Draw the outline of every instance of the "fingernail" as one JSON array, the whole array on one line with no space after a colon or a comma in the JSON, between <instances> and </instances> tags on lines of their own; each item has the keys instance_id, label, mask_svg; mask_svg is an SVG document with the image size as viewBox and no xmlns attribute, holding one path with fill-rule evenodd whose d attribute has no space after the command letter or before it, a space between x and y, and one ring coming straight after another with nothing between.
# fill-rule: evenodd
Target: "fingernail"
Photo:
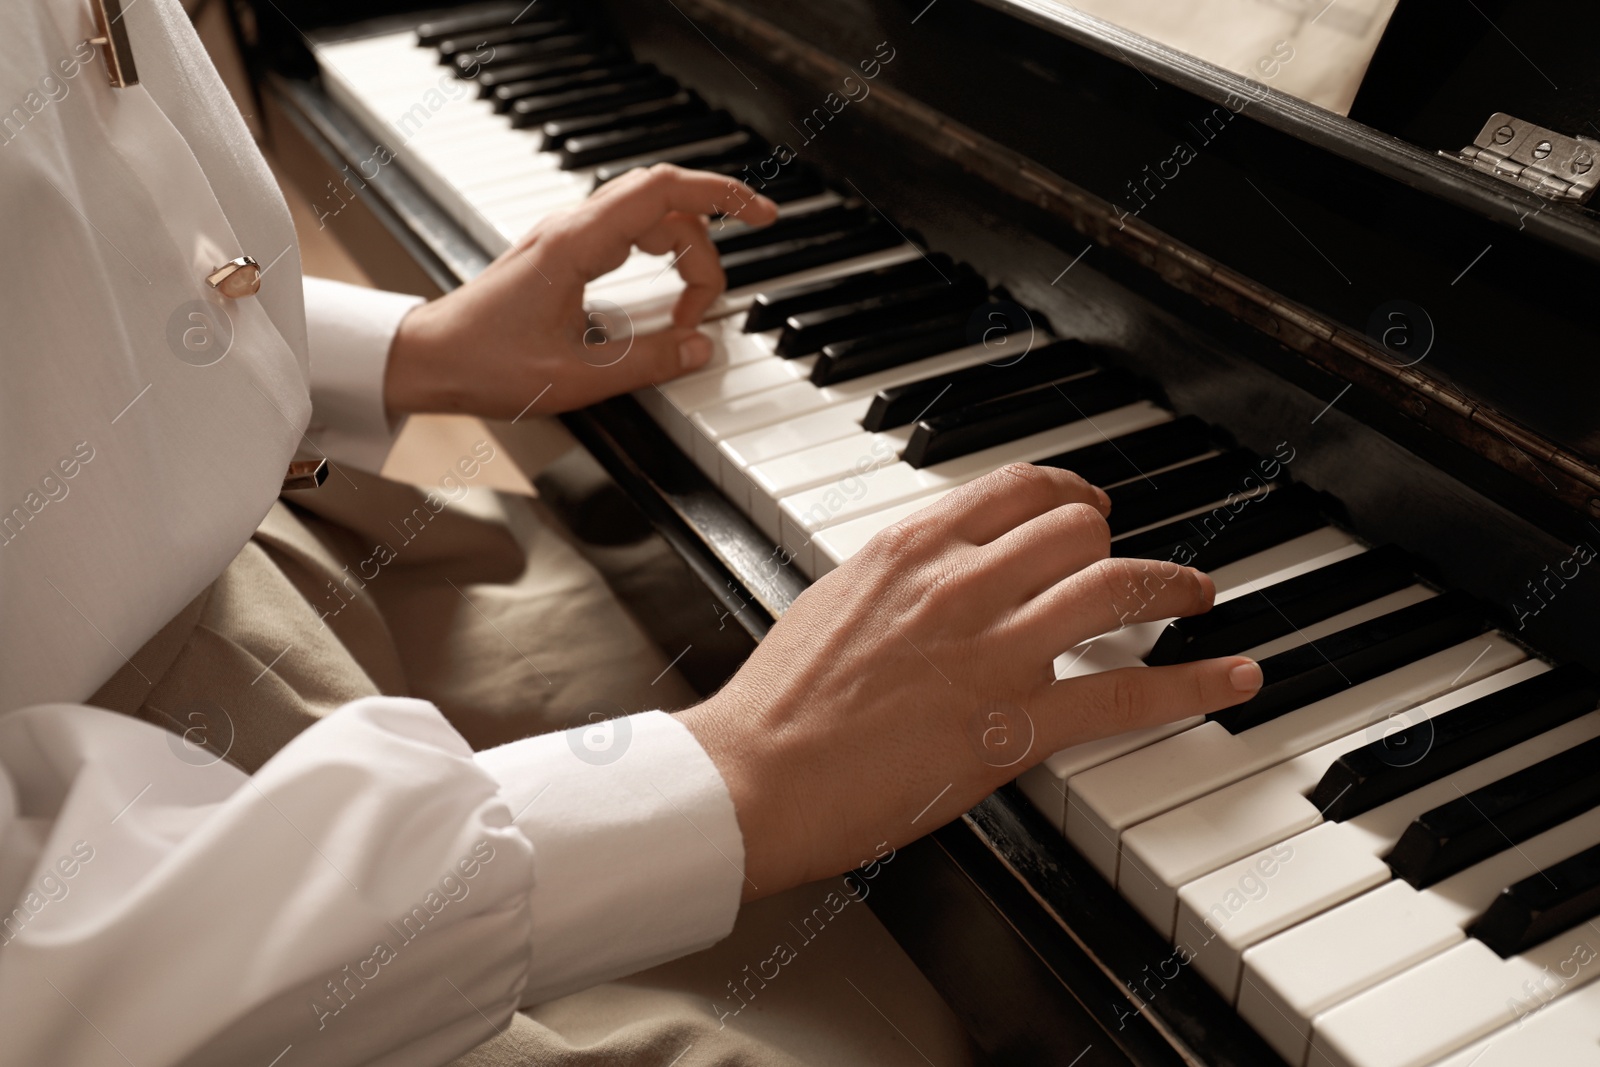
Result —
<instances>
[{"instance_id":1,"label":"fingernail","mask_svg":"<svg viewBox=\"0 0 1600 1067\"><path fill-rule=\"evenodd\" d=\"M758 199L765 207L770 209L775 213L778 209L777 203L764 195L758 194Z\"/></svg>"},{"instance_id":2,"label":"fingernail","mask_svg":"<svg viewBox=\"0 0 1600 1067\"><path fill-rule=\"evenodd\" d=\"M1190 568L1191 572L1195 577L1206 595L1207 603L1214 603L1216 592L1215 584L1208 574L1195 568Z\"/></svg>"},{"instance_id":3,"label":"fingernail","mask_svg":"<svg viewBox=\"0 0 1600 1067\"><path fill-rule=\"evenodd\" d=\"M1090 485L1097 495L1097 499L1099 503L1099 507L1103 514L1109 515L1111 507L1111 500L1108 494L1101 487Z\"/></svg>"},{"instance_id":4,"label":"fingernail","mask_svg":"<svg viewBox=\"0 0 1600 1067\"><path fill-rule=\"evenodd\" d=\"M690 335L680 343L679 350L681 366L685 370L697 367L705 363L711 355L712 345L710 339L697 332Z\"/></svg>"},{"instance_id":5,"label":"fingernail","mask_svg":"<svg viewBox=\"0 0 1600 1067\"><path fill-rule=\"evenodd\" d=\"M1244 660L1229 671L1229 679L1235 691L1253 693L1259 690L1263 683L1263 674L1259 664L1251 660Z\"/></svg>"}]
</instances>

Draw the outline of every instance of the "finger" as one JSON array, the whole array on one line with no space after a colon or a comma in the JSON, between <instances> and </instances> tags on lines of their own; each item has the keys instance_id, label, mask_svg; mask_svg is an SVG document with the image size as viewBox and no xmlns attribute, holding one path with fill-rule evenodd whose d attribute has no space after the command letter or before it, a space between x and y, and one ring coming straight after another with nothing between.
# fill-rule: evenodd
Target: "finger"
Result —
<instances>
[{"instance_id":1,"label":"finger","mask_svg":"<svg viewBox=\"0 0 1600 1067\"><path fill-rule=\"evenodd\" d=\"M1260 690L1262 674L1259 665L1246 657L1227 657L1165 667L1132 667L1082 676L1047 687L1033 703L1030 715L1041 737L1041 749L1046 753L1084 742L1128 731L1215 712L1247 701Z\"/></svg>"},{"instance_id":2,"label":"finger","mask_svg":"<svg viewBox=\"0 0 1600 1067\"><path fill-rule=\"evenodd\" d=\"M1055 508L1074 503L1089 504L1103 515L1109 514L1110 502L1105 493L1074 473L1056 468L1019 463L1008 465L970 482L947 495L929 509L929 520L943 525L946 533L979 545L988 544L1019 526Z\"/></svg>"},{"instance_id":3,"label":"finger","mask_svg":"<svg viewBox=\"0 0 1600 1067\"><path fill-rule=\"evenodd\" d=\"M604 185L587 199L590 204L608 204L612 201L625 201L647 205L655 204L654 213L658 215L672 210L701 215L729 215L755 226L765 225L777 218L777 204L737 179L716 172L687 169L668 163L659 163L647 168L637 168Z\"/></svg>"},{"instance_id":4,"label":"finger","mask_svg":"<svg viewBox=\"0 0 1600 1067\"><path fill-rule=\"evenodd\" d=\"M1031 655L1051 656L1090 639L1134 623L1197 615L1209 610L1214 602L1215 586L1205 573L1167 561L1113 558L1096 562L1053 585L1018 611L1010 620Z\"/></svg>"},{"instance_id":5,"label":"finger","mask_svg":"<svg viewBox=\"0 0 1600 1067\"><path fill-rule=\"evenodd\" d=\"M725 276L706 224L701 216L673 211L639 237L636 243L639 248L652 254L672 253L671 265L687 284L674 307L673 322L676 327L693 327L699 323L707 310L725 288Z\"/></svg>"},{"instance_id":6,"label":"finger","mask_svg":"<svg viewBox=\"0 0 1600 1067\"><path fill-rule=\"evenodd\" d=\"M703 365L711 355L713 346L711 339L693 328L674 328L611 342L622 344L624 350L603 365L586 361L576 367L571 391L594 397L616 395L668 381Z\"/></svg>"},{"instance_id":7,"label":"finger","mask_svg":"<svg viewBox=\"0 0 1600 1067\"><path fill-rule=\"evenodd\" d=\"M764 225L776 219L777 205L734 178L660 164L618 178L573 210L569 217L546 236L554 244L559 264L576 271L587 280L615 267L638 240L668 215L675 212L699 216L712 213L733 214L752 225Z\"/></svg>"},{"instance_id":8,"label":"finger","mask_svg":"<svg viewBox=\"0 0 1600 1067\"><path fill-rule=\"evenodd\" d=\"M1003 588L1013 603L1023 603L1039 595L1063 579L1108 557L1110 552L1110 530L1104 515L1091 503L1070 503L1051 509L1015 527L990 543L981 552L995 584Z\"/></svg>"}]
</instances>

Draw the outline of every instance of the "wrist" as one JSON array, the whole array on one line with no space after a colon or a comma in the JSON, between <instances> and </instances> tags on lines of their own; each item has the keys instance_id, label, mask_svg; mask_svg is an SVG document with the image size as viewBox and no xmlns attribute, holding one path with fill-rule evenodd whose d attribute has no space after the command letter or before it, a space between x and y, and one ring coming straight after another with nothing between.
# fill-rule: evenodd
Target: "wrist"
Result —
<instances>
[{"instance_id":1,"label":"wrist","mask_svg":"<svg viewBox=\"0 0 1600 1067\"><path fill-rule=\"evenodd\" d=\"M438 348L437 301L428 301L413 308L401 319L391 343L385 370L383 391L385 407L391 420L415 413L446 410L438 384L436 352Z\"/></svg>"},{"instance_id":2,"label":"wrist","mask_svg":"<svg viewBox=\"0 0 1600 1067\"><path fill-rule=\"evenodd\" d=\"M745 877L743 899L748 902L806 882L806 873L796 865L806 851L798 846L801 830L793 817L795 809L789 789L771 760L774 738L755 736L748 724L756 720L753 714L743 713L729 701L727 688L713 697L676 715L716 766L733 803L744 844Z\"/></svg>"}]
</instances>

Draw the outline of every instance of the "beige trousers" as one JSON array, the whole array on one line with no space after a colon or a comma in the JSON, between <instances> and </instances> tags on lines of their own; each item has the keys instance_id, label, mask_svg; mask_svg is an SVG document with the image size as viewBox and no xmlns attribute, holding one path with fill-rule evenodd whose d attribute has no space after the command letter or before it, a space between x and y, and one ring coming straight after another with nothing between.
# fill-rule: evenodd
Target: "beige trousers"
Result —
<instances>
[{"instance_id":1,"label":"beige trousers","mask_svg":"<svg viewBox=\"0 0 1600 1067\"><path fill-rule=\"evenodd\" d=\"M450 485L428 493L345 469L321 489L277 504L224 574L140 651L91 701L203 739L252 772L298 732L347 701L373 693L428 698L479 748L584 721L588 713L682 708L696 697L594 571L528 499ZM741 909L733 936L701 953L518 1013L500 1034L458 1061L459 1067L542 1065L788 1065L809 1064L961 1065L973 1060L957 1020L869 911L835 881L797 889Z\"/></svg>"}]
</instances>

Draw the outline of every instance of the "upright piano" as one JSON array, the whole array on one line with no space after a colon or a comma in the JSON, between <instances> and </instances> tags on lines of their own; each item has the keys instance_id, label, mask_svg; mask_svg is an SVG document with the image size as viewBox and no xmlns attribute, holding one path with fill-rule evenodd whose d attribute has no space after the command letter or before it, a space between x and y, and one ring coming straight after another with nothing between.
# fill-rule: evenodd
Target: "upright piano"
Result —
<instances>
[{"instance_id":1,"label":"upright piano","mask_svg":"<svg viewBox=\"0 0 1600 1067\"><path fill-rule=\"evenodd\" d=\"M714 361L688 378L567 416L567 425L755 639L804 589L883 529L966 481L1013 460L1069 466L1110 489L1116 553L1197 564L1216 577L1219 607L1194 621L1136 624L1061 655L1058 675L1244 651L1262 660L1267 686L1244 707L1060 752L899 855L870 901L995 1063L1396 1067L1600 1062L1600 443L1600 371L1592 309L1600 289L1600 219L1588 206L1600 145L1599 13L1591 7L1399 0L1346 117L1279 92L1267 63L1245 77L1051 0L492 0L423 10L406 3L231 3L269 137L287 171L378 283L427 294L463 283L534 223L630 168L663 160L735 174L780 202L781 222L757 232L726 216L711 227L730 287L713 311ZM587 293L598 336L616 346L659 321L678 284L667 260L638 254ZM1315 22L1335 5L1261 0ZM1031 737L1002 737L996 758L1023 760Z\"/></svg>"}]
</instances>

